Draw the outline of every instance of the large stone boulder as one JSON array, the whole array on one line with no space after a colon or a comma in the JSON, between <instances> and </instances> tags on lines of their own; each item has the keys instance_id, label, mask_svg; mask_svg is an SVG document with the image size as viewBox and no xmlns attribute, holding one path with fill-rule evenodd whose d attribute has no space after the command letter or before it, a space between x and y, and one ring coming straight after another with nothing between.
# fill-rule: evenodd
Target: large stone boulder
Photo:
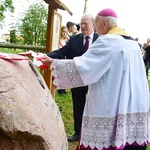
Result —
<instances>
[{"instance_id":1,"label":"large stone boulder","mask_svg":"<svg viewBox=\"0 0 150 150\"><path fill-rule=\"evenodd\" d=\"M35 67L30 60L15 60L11 61L9 60L5 60L0 58L0 149L3 150L68 150L67 136L66 135L63 122L58 108L50 93L42 76ZM28 58L26 57L14 54L7 54L13 58ZM32 70L29 65L29 64L34 66L38 79ZM38 80L39 79L43 84L43 88Z\"/></svg>"}]
</instances>

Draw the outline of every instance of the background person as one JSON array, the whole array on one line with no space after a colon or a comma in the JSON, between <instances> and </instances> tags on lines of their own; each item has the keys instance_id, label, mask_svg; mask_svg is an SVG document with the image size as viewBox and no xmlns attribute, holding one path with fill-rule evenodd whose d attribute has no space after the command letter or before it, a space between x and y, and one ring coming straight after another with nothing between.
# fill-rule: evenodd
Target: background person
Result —
<instances>
[{"instance_id":1,"label":"background person","mask_svg":"<svg viewBox=\"0 0 150 150\"><path fill-rule=\"evenodd\" d=\"M143 44L139 43L139 40L136 36L135 41L137 41L140 48L141 49L142 49L142 45Z\"/></svg>"},{"instance_id":2,"label":"background person","mask_svg":"<svg viewBox=\"0 0 150 150\"><path fill-rule=\"evenodd\" d=\"M137 42L131 37L121 28L117 24L117 16L114 10L108 8L100 11L95 18L95 26L99 37L82 56L73 58L72 60L55 60L51 58L45 57L41 60L45 64L52 64L56 76L54 83L58 88L75 87L89 85L89 88L83 116L80 143L77 149L82 150L146 150L146 144L150 142L150 124L149 101L149 89L140 48ZM58 80L64 76L64 74L68 77L63 78L63 85ZM62 64L67 70L59 70Z\"/></svg>"},{"instance_id":3,"label":"background person","mask_svg":"<svg viewBox=\"0 0 150 150\"><path fill-rule=\"evenodd\" d=\"M67 44L58 50L53 51L49 53L47 53L48 56L52 58L63 59L65 56L66 58L67 59L72 59L77 56L81 56L84 52L85 54L84 46L85 42L85 38L88 34L89 38L89 46L98 38L98 34L94 32L93 27L94 29L94 20L93 16L89 14L85 14L81 19L81 31L82 33L72 36L70 36L70 40L66 43ZM74 125L74 131L75 133L70 137L68 139L69 142L73 142L78 141L81 128L82 118L84 107L86 99L86 95L88 90L88 86L80 86L82 87L77 87L71 88L71 92L73 103L73 107ZM60 71L66 70L65 69L66 66L61 65L63 66L60 69Z\"/></svg>"},{"instance_id":4,"label":"background person","mask_svg":"<svg viewBox=\"0 0 150 150\"><path fill-rule=\"evenodd\" d=\"M143 46L144 51L144 55L145 55L143 59L144 59L145 66L146 70L147 80L148 78L148 74L150 66L150 38L147 38L147 41L144 47Z\"/></svg>"},{"instance_id":5,"label":"background person","mask_svg":"<svg viewBox=\"0 0 150 150\"><path fill-rule=\"evenodd\" d=\"M61 48L66 45L66 44L70 38L67 36L68 30L66 26L61 26L60 36L59 47L60 48Z\"/></svg>"},{"instance_id":6,"label":"background person","mask_svg":"<svg viewBox=\"0 0 150 150\"><path fill-rule=\"evenodd\" d=\"M69 37L72 36L73 31L74 33L75 27L75 23L74 23L70 21L69 20L66 24L66 25L68 29L68 35Z\"/></svg>"}]
</instances>

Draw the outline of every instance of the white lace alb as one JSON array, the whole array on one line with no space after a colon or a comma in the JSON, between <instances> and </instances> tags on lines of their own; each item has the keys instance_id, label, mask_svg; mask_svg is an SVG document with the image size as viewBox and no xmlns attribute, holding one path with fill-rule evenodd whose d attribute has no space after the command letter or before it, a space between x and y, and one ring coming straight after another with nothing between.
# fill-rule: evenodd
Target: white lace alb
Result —
<instances>
[{"instance_id":1,"label":"white lace alb","mask_svg":"<svg viewBox=\"0 0 150 150\"><path fill-rule=\"evenodd\" d=\"M108 148L111 146L119 148L121 145L125 145L127 143L131 144L135 142L135 140L137 144L142 145L144 142L147 143L150 141L150 131L148 130L150 126L150 117L149 113L134 113L130 114L123 114L112 118L100 117L83 117L82 132L81 141L80 145L84 144L84 147L88 147L89 145L92 149L96 146L97 149L100 150L104 148Z\"/></svg>"},{"instance_id":2,"label":"white lace alb","mask_svg":"<svg viewBox=\"0 0 150 150\"><path fill-rule=\"evenodd\" d=\"M54 77L54 81L53 82L57 89L70 88L76 87L77 86L79 87L84 86L83 82L75 66L75 64L73 60L58 60L60 61L54 60L52 64L53 69L54 69L52 73L53 77ZM71 77L70 75L71 73ZM67 63L64 63L65 62Z\"/></svg>"}]
</instances>

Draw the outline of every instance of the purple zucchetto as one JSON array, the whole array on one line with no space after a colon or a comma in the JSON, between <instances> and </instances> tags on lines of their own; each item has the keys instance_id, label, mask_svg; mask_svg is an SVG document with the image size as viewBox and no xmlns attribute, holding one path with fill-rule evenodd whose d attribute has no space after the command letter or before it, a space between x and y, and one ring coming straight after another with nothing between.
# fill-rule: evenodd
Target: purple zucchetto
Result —
<instances>
[{"instance_id":1,"label":"purple zucchetto","mask_svg":"<svg viewBox=\"0 0 150 150\"><path fill-rule=\"evenodd\" d=\"M117 18L117 16L114 10L110 9L111 8L108 8L101 10L97 15L105 17L109 16Z\"/></svg>"}]
</instances>

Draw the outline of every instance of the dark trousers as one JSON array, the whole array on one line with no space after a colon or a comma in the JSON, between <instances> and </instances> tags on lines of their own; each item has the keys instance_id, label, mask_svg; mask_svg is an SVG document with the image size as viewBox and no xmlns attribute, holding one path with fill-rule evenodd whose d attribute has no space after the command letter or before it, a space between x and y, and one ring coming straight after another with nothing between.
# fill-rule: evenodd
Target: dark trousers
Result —
<instances>
[{"instance_id":1,"label":"dark trousers","mask_svg":"<svg viewBox=\"0 0 150 150\"><path fill-rule=\"evenodd\" d=\"M148 74L149 68L146 68L146 72L147 78L148 80Z\"/></svg>"},{"instance_id":2,"label":"dark trousers","mask_svg":"<svg viewBox=\"0 0 150 150\"><path fill-rule=\"evenodd\" d=\"M148 78L148 73L150 66L150 62L148 61L144 61L146 69L146 70L147 80Z\"/></svg>"},{"instance_id":3,"label":"dark trousers","mask_svg":"<svg viewBox=\"0 0 150 150\"><path fill-rule=\"evenodd\" d=\"M74 122L74 126L75 134L79 135L81 130L82 118L84 108L86 99L86 95L88 90L88 86L84 86L86 87L80 87L71 89L73 104L73 110Z\"/></svg>"},{"instance_id":4,"label":"dark trousers","mask_svg":"<svg viewBox=\"0 0 150 150\"><path fill-rule=\"evenodd\" d=\"M58 92L58 94L66 94L66 90L64 89L59 89Z\"/></svg>"}]
</instances>

